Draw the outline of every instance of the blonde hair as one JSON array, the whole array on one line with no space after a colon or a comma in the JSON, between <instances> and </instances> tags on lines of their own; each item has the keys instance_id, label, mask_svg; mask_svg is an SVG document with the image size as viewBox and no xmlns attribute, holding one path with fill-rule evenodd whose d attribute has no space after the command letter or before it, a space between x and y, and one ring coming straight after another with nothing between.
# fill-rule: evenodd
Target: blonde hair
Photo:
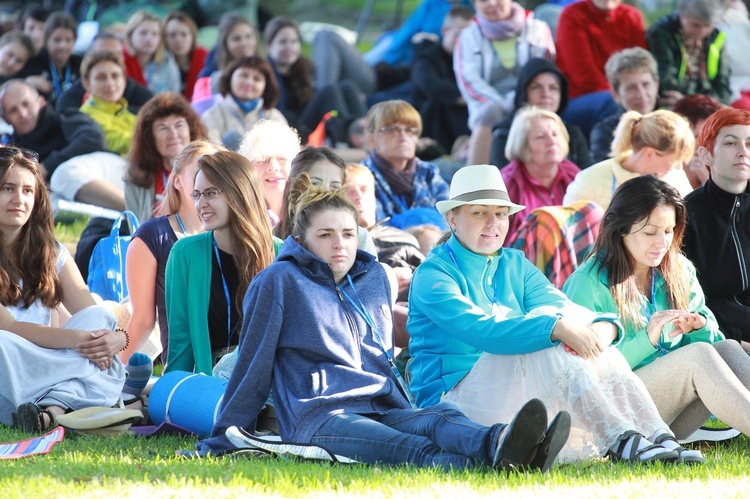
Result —
<instances>
[{"instance_id":1,"label":"blonde hair","mask_svg":"<svg viewBox=\"0 0 750 499\"><path fill-rule=\"evenodd\" d=\"M238 152L251 161L263 160L274 157L294 158L301 149L301 140L296 130L282 122L271 120L259 120L244 136Z\"/></svg>"},{"instance_id":2,"label":"blonde hair","mask_svg":"<svg viewBox=\"0 0 750 499\"><path fill-rule=\"evenodd\" d=\"M563 157L567 156L569 152L569 134L559 115L553 112L534 106L525 106L518 111L515 116L511 125L506 145L505 152L506 157L510 160L519 160L523 162L528 162L530 156L528 146L528 136L532 128L532 119L549 119L555 122L564 140L563 149Z\"/></svg>"},{"instance_id":3,"label":"blonde hair","mask_svg":"<svg viewBox=\"0 0 750 499\"><path fill-rule=\"evenodd\" d=\"M613 157L625 157L631 152L638 152L646 147L651 147L663 155L675 153L677 161L686 162L692 158L695 146L695 138L687 119L671 111L659 110L643 115L635 111L629 111L623 114L616 129L611 148Z\"/></svg>"},{"instance_id":4,"label":"blonde hair","mask_svg":"<svg viewBox=\"0 0 750 499\"><path fill-rule=\"evenodd\" d=\"M289 204L294 207L294 217L291 221L292 233L304 247L306 230L311 226L312 217L319 212L326 210L344 211L351 214L358 227L359 217L357 209L350 203L346 195L344 187L334 190L328 190L322 187L312 185L309 175L305 172L293 180L289 195Z\"/></svg>"},{"instance_id":5,"label":"blonde hair","mask_svg":"<svg viewBox=\"0 0 750 499\"><path fill-rule=\"evenodd\" d=\"M373 186L375 182L374 176L368 167L361 164L349 162L350 163L346 163L346 181L348 184L350 177L364 177L372 181Z\"/></svg>"},{"instance_id":6,"label":"blonde hair","mask_svg":"<svg viewBox=\"0 0 750 499\"><path fill-rule=\"evenodd\" d=\"M373 134L382 127L397 123L412 127L418 127L421 136L422 128L422 121L419 112L410 104L403 100L391 100L378 103L371 107L366 116L366 130L368 134Z\"/></svg>"},{"instance_id":7,"label":"blonde hair","mask_svg":"<svg viewBox=\"0 0 750 499\"><path fill-rule=\"evenodd\" d=\"M135 50L132 45L132 36L137 27L144 22L153 22L157 23L157 31L159 34L160 41L152 60L156 63L162 63L166 56L165 41L162 35L163 31L161 20L156 14L146 10L139 10L132 14L125 25L125 34L124 41L129 52L135 55Z\"/></svg>"},{"instance_id":8,"label":"blonde hair","mask_svg":"<svg viewBox=\"0 0 750 499\"><path fill-rule=\"evenodd\" d=\"M172 165L172 170L167 180L164 197L155 210L155 216L162 216L176 213L180 210L182 203L182 198L179 192L174 185L174 180L176 176L183 174L185 167L195 162L203 156L226 150L226 149L202 138L189 143L175 158Z\"/></svg>"}]
</instances>

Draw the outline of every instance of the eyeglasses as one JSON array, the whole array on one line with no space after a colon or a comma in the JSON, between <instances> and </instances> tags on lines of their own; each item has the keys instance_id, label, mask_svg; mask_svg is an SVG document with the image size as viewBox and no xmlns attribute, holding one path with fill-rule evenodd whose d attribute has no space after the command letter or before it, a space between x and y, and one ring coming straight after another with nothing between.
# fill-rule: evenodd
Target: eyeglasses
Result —
<instances>
[{"instance_id":1,"label":"eyeglasses","mask_svg":"<svg viewBox=\"0 0 750 499\"><path fill-rule=\"evenodd\" d=\"M420 131L418 127L408 127L396 125L388 125L380 128L378 132L388 135L395 136L403 132L408 136L413 137L417 137L420 135Z\"/></svg>"},{"instance_id":2,"label":"eyeglasses","mask_svg":"<svg viewBox=\"0 0 750 499\"><path fill-rule=\"evenodd\" d=\"M222 191L216 188L208 188L202 192L195 189L190 195L193 201L197 203L202 197L207 201L211 201L217 198L217 197Z\"/></svg>"},{"instance_id":3,"label":"eyeglasses","mask_svg":"<svg viewBox=\"0 0 750 499\"><path fill-rule=\"evenodd\" d=\"M0 159L5 160L13 159L19 154L25 158L25 159L37 162L39 161L39 157L37 152L27 149L14 146L0 146Z\"/></svg>"}]
</instances>

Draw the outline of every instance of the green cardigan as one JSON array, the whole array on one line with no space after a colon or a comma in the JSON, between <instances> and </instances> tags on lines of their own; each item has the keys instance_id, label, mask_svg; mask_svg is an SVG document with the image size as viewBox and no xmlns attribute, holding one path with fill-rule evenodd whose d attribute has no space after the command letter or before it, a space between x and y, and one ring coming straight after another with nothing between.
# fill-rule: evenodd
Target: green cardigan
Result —
<instances>
[{"instance_id":1,"label":"green cardigan","mask_svg":"<svg viewBox=\"0 0 750 499\"><path fill-rule=\"evenodd\" d=\"M596 258L589 258L570 276L563 287L563 292L574 302L597 312L611 312L617 314L618 310L610 292L607 282L606 272L599 272L600 267ZM713 314L706 306L704 294L696 277L694 265L686 258L681 255L678 264L688 272L690 286L689 311L698 312L706 318L706 326L688 334L668 337L668 327L661 333L661 346L668 352L690 343L701 342L713 343L724 339ZM616 346L624 356L633 370L649 364L662 355L659 349L652 344L644 327L623 321L625 332L623 339ZM670 309L665 284L660 274L656 272L655 293L656 311ZM642 319L645 325L646 317L642 315Z\"/></svg>"},{"instance_id":2,"label":"green cardigan","mask_svg":"<svg viewBox=\"0 0 750 499\"><path fill-rule=\"evenodd\" d=\"M166 284L165 289L167 317L169 328L168 361L164 373L176 370L212 374L213 363L208 324L208 311L212 268L213 246L213 231L179 239L170 252L166 269ZM278 254L282 241L274 236L274 253Z\"/></svg>"}]
</instances>

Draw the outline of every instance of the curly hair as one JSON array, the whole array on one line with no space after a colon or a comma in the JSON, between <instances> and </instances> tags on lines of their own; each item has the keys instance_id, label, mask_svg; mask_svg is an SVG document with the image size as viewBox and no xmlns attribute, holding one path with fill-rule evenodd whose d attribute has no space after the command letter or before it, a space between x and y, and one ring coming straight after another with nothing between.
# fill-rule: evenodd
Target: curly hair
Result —
<instances>
[{"instance_id":1,"label":"curly hair","mask_svg":"<svg viewBox=\"0 0 750 499\"><path fill-rule=\"evenodd\" d=\"M183 95L172 92L163 92L156 95L143 106L138 114L131 147L126 181L144 188L148 188L154 185L156 174L162 166L164 159L158 151L156 145L153 130L154 122L174 115L185 118L190 129L190 141L206 138L206 129L198 116Z\"/></svg>"},{"instance_id":2,"label":"curly hair","mask_svg":"<svg viewBox=\"0 0 750 499\"><path fill-rule=\"evenodd\" d=\"M41 173L39 163L35 153L14 147L3 147L0 152L0 185L5 183L13 168L24 169L31 173L34 179L34 204L29 218L14 241L6 242L4 236L0 233L0 301L3 306L14 306L22 303L24 308L28 308L37 300L47 307L54 308L63 300L62 289L56 270L56 263L59 250L59 244L54 237L54 224L52 208L47 187Z\"/></svg>"}]
</instances>

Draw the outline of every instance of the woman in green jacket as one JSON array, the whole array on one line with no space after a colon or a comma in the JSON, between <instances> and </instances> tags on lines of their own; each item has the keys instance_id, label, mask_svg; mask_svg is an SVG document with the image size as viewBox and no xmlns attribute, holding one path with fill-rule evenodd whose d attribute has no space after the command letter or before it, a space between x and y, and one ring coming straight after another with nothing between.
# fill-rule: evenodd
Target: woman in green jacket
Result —
<instances>
[{"instance_id":1,"label":"woman in green jacket","mask_svg":"<svg viewBox=\"0 0 750 499\"><path fill-rule=\"evenodd\" d=\"M180 239L175 244L168 259L166 271L166 303L169 332L169 339L166 372L178 370L211 374L215 362L238 345L242 309L242 300L252 278L272 262L281 242L273 238L256 169L244 156L230 152L219 152L199 158L192 197L206 233Z\"/></svg>"},{"instance_id":2,"label":"woman in green jacket","mask_svg":"<svg viewBox=\"0 0 750 499\"><path fill-rule=\"evenodd\" d=\"M622 340L617 345L637 375L643 380L661 415L678 438L687 438L712 415L750 436L750 359L737 341L724 340L712 312L708 309L692 263L679 252L686 223L686 209L682 198L673 187L653 176L641 176L627 181L617 190L605 214L591 257L569 277L563 289L570 299L595 311L619 313L625 330Z\"/></svg>"}]
</instances>

